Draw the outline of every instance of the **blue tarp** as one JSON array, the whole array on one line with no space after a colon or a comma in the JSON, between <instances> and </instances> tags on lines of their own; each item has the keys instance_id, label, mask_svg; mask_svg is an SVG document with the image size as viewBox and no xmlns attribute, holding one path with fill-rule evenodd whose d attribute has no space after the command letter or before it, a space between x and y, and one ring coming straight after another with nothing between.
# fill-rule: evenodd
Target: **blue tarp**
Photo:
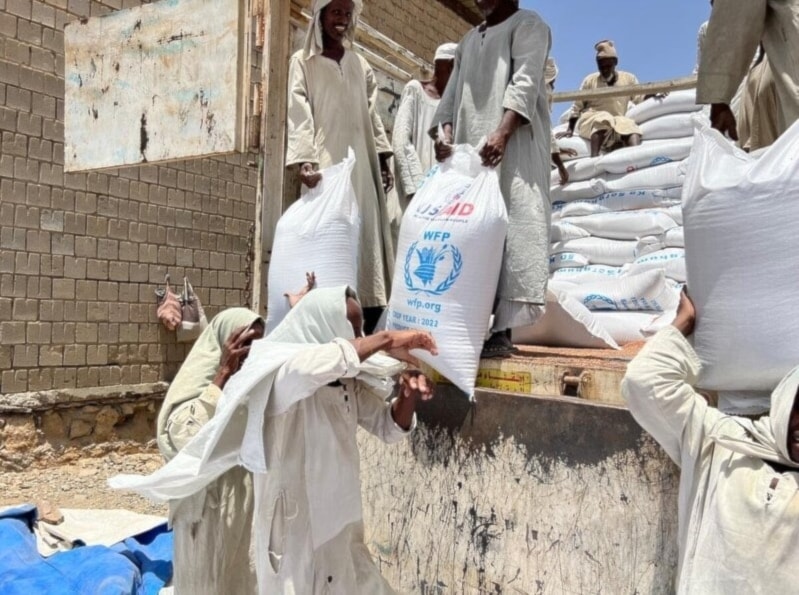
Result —
<instances>
[{"instance_id":1,"label":"blue tarp","mask_svg":"<svg viewBox=\"0 0 799 595\"><path fill-rule=\"evenodd\" d=\"M45 558L38 553L33 528L37 513L35 506L26 505L0 512L0 595L156 595L172 575L173 536L165 524L143 534L125 540L111 547L99 546L80 546Z\"/></svg>"}]
</instances>

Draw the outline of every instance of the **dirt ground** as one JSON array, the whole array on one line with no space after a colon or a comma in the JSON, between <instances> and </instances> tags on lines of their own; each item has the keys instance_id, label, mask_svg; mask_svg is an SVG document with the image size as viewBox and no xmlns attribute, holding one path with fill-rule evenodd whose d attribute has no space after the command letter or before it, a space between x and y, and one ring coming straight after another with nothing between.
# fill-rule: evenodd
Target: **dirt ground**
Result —
<instances>
[{"instance_id":1,"label":"dirt ground","mask_svg":"<svg viewBox=\"0 0 799 595\"><path fill-rule=\"evenodd\" d=\"M152 503L138 495L111 490L105 482L108 478L121 473L148 474L162 465L162 459L153 443L145 447L129 452L111 451L94 456L84 453L63 457L54 461L38 463L29 469L22 471L0 471L0 507L28 503L34 504L45 501L62 508L77 508L124 509L142 513L167 516L166 505Z\"/></svg>"}]
</instances>

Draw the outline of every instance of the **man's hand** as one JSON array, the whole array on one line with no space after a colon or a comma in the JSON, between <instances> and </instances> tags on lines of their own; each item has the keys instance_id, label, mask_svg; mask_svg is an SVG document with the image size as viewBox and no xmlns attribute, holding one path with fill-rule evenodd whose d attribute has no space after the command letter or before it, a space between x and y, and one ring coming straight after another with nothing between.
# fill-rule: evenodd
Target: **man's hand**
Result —
<instances>
[{"instance_id":1,"label":"man's hand","mask_svg":"<svg viewBox=\"0 0 799 595\"><path fill-rule=\"evenodd\" d=\"M306 272L306 285L296 293L285 293L284 297L288 298L290 307L292 308L306 295L315 287L316 283L315 272Z\"/></svg>"},{"instance_id":2,"label":"man's hand","mask_svg":"<svg viewBox=\"0 0 799 595\"><path fill-rule=\"evenodd\" d=\"M322 178L321 172L316 171L316 166L311 163L303 163L300 167L299 173L301 182L309 188L313 189L318 185Z\"/></svg>"},{"instance_id":3,"label":"man's hand","mask_svg":"<svg viewBox=\"0 0 799 595\"><path fill-rule=\"evenodd\" d=\"M689 297L686 288L680 293L680 301L675 319L672 324L676 328L686 337L693 333L696 319L696 310L694 305Z\"/></svg>"},{"instance_id":4,"label":"man's hand","mask_svg":"<svg viewBox=\"0 0 799 595\"><path fill-rule=\"evenodd\" d=\"M575 158L579 155L578 154L577 150L570 148L564 148L559 150L560 154L570 158Z\"/></svg>"},{"instance_id":5,"label":"man's hand","mask_svg":"<svg viewBox=\"0 0 799 595\"><path fill-rule=\"evenodd\" d=\"M735 116L732 110L728 104L717 103L711 105L711 112L710 114L711 126L734 141L739 141L737 129L737 124Z\"/></svg>"},{"instance_id":6,"label":"man's hand","mask_svg":"<svg viewBox=\"0 0 799 595\"><path fill-rule=\"evenodd\" d=\"M451 157L453 153L453 148L452 144L453 140L453 129L452 124L445 124L442 126L443 134L443 138L440 137L435 140L434 149L437 162L442 162Z\"/></svg>"},{"instance_id":7,"label":"man's hand","mask_svg":"<svg viewBox=\"0 0 799 595\"><path fill-rule=\"evenodd\" d=\"M222 353L220 359L220 366L214 379L213 383L221 389L223 388L230 377L238 371L246 359L250 349L250 345L253 340L263 337L263 332L261 328L254 328L251 326L243 326L235 329L222 346Z\"/></svg>"},{"instance_id":8,"label":"man's hand","mask_svg":"<svg viewBox=\"0 0 799 595\"><path fill-rule=\"evenodd\" d=\"M417 365L418 361L410 354L410 350L415 349L421 349L427 351L433 355L438 355L438 350L434 337L429 332L412 330L406 330L402 331L385 331L387 340L387 344L384 349L388 355L396 359Z\"/></svg>"},{"instance_id":9,"label":"man's hand","mask_svg":"<svg viewBox=\"0 0 799 595\"><path fill-rule=\"evenodd\" d=\"M433 398L435 385L420 370L406 370L400 375L399 384L399 398L404 399L421 400L426 401Z\"/></svg>"},{"instance_id":10,"label":"man's hand","mask_svg":"<svg viewBox=\"0 0 799 595\"><path fill-rule=\"evenodd\" d=\"M482 159L483 166L496 168L499 165L504 157L508 140L510 136L506 131L500 128L489 134L484 145L480 150L479 154Z\"/></svg>"},{"instance_id":11,"label":"man's hand","mask_svg":"<svg viewBox=\"0 0 799 595\"><path fill-rule=\"evenodd\" d=\"M386 195L394 186L394 178L390 168L389 162L390 156L380 154L380 163L382 183L383 188Z\"/></svg>"},{"instance_id":12,"label":"man's hand","mask_svg":"<svg viewBox=\"0 0 799 595\"><path fill-rule=\"evenodd\" d=\"M573 137L574 131L573 129L568 129L568 130L557 133L555 136L556 139L566 138L570 138Z\"/></svg>"}]
</instances>

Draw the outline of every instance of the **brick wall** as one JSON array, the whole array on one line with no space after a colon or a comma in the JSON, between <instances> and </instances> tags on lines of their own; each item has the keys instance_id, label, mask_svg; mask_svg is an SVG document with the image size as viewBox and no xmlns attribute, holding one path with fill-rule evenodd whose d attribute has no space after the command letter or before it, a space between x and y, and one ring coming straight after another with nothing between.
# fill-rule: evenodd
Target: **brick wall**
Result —
<instances>
[{"instance_id":1,"label":"brick wall","mask_svg":"<svg viewBox=\"0 0 799 595\"><path fill-rule=\"evenodd\" d=\"M0 393L153 382L172 377L188 349L156 322L153 291L168 270L176 282L187 273L209 315L244 302L245 262L250 225L255 219L256 169L247 165L254 155L170 163L168 167L143 166L90 174L63 174L64 56L63 29L66 22L135 5L139 2L72 0L0 0L0 281Z\"/></svg>"}]
</instances>

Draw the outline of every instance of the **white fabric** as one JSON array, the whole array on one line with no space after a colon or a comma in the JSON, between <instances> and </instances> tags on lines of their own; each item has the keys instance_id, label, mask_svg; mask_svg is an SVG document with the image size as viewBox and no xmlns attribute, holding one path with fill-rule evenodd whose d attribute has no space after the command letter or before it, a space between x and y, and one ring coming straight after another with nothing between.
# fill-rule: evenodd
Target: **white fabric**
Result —
<instances>
[{"instance_id":1,"label":"white fabric","mask_svg":"<svg viewBox=\"0 0 799 595\"><path fill-rule=\"evenodd\" d=\"M626 271L630 274L635 274L646 271L660 269L664 270L667 277L682 283L686 282L686 275L685 252L684 248L668 248L638 257L632 264L628 265Z\"/></svg>"},{"instance_id":2,"label":"white fabric","mask_svg":"<svg viewBox=\"0 0 799 595\"><path fill-rule=\"evenodd\" d=\"M776 471L762 459L773 460L796 467L792 461L786 459L788 416L796 394L797 377L794 373L772 396L772 415L756 422L724 415L711 407L693 388L700 374L700 362L690 345L674 327L669 326L651 339L629 367L622 385L622 391L635 418L661 445L681 470L678 505L679 525L679 571L676 592L681 595L727 595L731 593L773 594L795 592L795 574L799 557L799 473Z\"/></svg>"},{"instance_id":3,"label":"white fabric","mask_svg":"<svg viewBox=\"0 0 799 595\"><path fill-rule=\"evenodd\" d=\"M662 190L682 186L685 174L685 167L684 162L672 162L632 172L622 176L608 176L609 180L604 184L608 192L615 192L650 189Z\"/></svg>"},{"instance_id":4,"label":"white fabric","mask_svg":"<svg viewBox=\"0 0 799 595\"><path fill-rule=\"evenodd\" d=\"M276 227L268 276L268 304L266 324L266 333L271 333L287 314L290 308L286 293L294 293L303 283L305 272L314 270L318 287L355 286L357 282L360 221L358 206L351 180L352 173L355 166L355 157L352 149L345 160L322 171L322 179L315 189L303 188L302 196L281 216Z\"/></svg>"},{"instance_id":5,"label":"white fabric","mask_svg":"<svg viewBox=\"0 0 799 595\"><path fill-rule=\"evenodd\" d=\"M559 222L571 224L588 232L591 236L603 238L622 240L634 240L645 236L665 234L669 230L677 226L676 222L661 210L649 209L641 210L610 212L573 217L562 217Z\"/></svg>"},{"instance_id":6,"label":"white fabric","mask_svg":"<svg viewBox=\"0 0 799 595\"><path fill-rule=\"evenodd\" d=\"M623 267L617 267L601 265L588 265L579 267L566 267L557 269L552 273L551 278L556 281L568 281L574 283L587 283L606 280L610 278L615 278L621 276L624 270Z\"/></svg>"},{"instance_id":7,"label":"white fabric","mask_svg":"<svg viewBox=\"0 0 799 595\"><path fill-rule=\"evenodd\" d=\"M561 153L561 157L564 162L567 162L575 159L586 158L590 157L591 152L590 141L582 138L575 134L574 136L555 139L561 151L570 149L576 152L576 156L572 157ZM552 131L556 134L562 130L556 129Z\"/></svg>"},{"instance_id":8,"label":"white fabric","mask_svg":"<svg viewBox=\"0 0 799 595\"><path fill-rule=\"evenodd\" d=\"M590 235L587 231L569 222L565 219L560 219L553 222L552 227L551 238L553 242L558 242L581 238L589 237Z\"/></svg>"},{"instance_id":9,"label":"white fabric","mask_svg":"<svg viewBox=\"0 0 799 595\"><path fill-rule=\"evenodd\" d=\"M432 332L440 352L435 356L423 351L415 354L469 395L473 394L485 333L492 311L503 255L504 240L508 225L508 217L496 169L483 167L477 149L457 144L452 157L440 165L419 190L403 219L395 269L395 283L390 302L387 324L389 329L417 329Z\"/></svg>"},{"instance_id":10,"label":"white fabric","mask_svg":"<svg viewBox=\"0 0 799 595\"><path fill-rule=\"evenodd\" d=\"M666 190L654 189L623 191L606 193L594 198L578 199L567 202L553 202L553 220L566 217L589 215L597 213L602 213L673 206L679 204L682 191L681 186Z\"/></svg>"},{"instance_id":11,"label":"white fabric","mask_svg":"<svg viewBox=\"0 0 799 595\"><path fill-rule=\"evenodd\" d=\"M631 147L625 147L599 157L598 167L603 171L614 174L623 174L676 161L681 161L688 157L693 143L692 136L687 138L654 141Z\"/></svg>"},{"instance_id":12,"label":"white fabric","mask_svg":"<svg viewBox=\"0 0 799 595\"><path fill-rule=\"evenodd\" d=\"M435 165L434 143L428 132L434 123L434 117L440 101L429 96L419 81L412 80L404 88L397 111L392 135L397 187L403 199L415 193L423 183L425 174Z\"/></svg>"},{"instance_id":13,"label":"white fabric","mask_svg":"<svg viewBox=\"0 0 799 595\"><path fill-rule=\"evenodd\" d=\"M593 179L603 171L599 165L600 157L592 157L584 158L571 160L564 163L566 170L569 175L569 183ZM550 182L552 186L559 184L560 178L559 171L556 169L552 171Z\"/></svg>"},{"instance_id":14,"label":"white fabric","mask_svg":"<svg viewBox=\"0 0 799 595\"><path fill-rule=\"evenodd\" d=\"M672 323L675 317L676 311L661 313L626 311L593 311L592 314L595 320L619 345L623 345L646 340L664 327Z\"/></svg>"},{"instance_id":15,"label":"white fabric","mask_svg":"<svg viewBox=\"0 0 799 595\"><path fill-rule=\"evenodd\" d=\"M702 106L696 104L696 90L694 89L670 92L666 97L652 97L636 105L627 112L627 117L633 119L636 123L641 124L650 120L663 116L680 113L689 113L701 110Z\"/></svg>"},{"instance_id":16,"label":"white fabric","mask_svg":"<svg viewBox=\"0 0 799 595\"><path fill-rule=\"evenodd\" d=\"M646 271L636 274L630 274L588 284L575 284L563 281L551 281L553 290L563 290L590 310L637 311L665 312L675 310L679 302L679 291L673 286L667 283L664 271L659 269Z\"/></svg>"},{"instance_id":17,"label":"white fabric","mask_svg":"<svg viewBox=\"0 0 799 595\"><path fill-rule=\"evenodd\" d=\"M515 111L525 122L509 139L502 162L498 168L501 191L506 203L508 215L508 230L496 300L541 306L545 300L548 271L547 261L550 230L549 184L551 151L550 117L547 86L544 81L544 68L551 44L550 29L538 14L527 10L519 10L504 21L482 31L477 28L470 30L459 44L453 72L436 114L437 123L453 123L455 143L476 146L498 127L506 110ZM494 325L496 329L508 328L509 321L496 315ZM536 312L531 307L529 320L533 322ZM512 309L497 309L498 314Z\"/></svg>"},{"instance_id":18,"label":"white fabric","mask_svg":"<svg viewBox=\"0 0 799 595\"><path fill-rule=\"evenodd\" d=\"M601 238L590 237L554 243L552 246L552 252L555 256L560 253L574 253L584 256L587 260L586 264L600 264L614 266L622 266L631 262L639 255L643 253L643 246L638 242L631 240L613 240ZM654 244L648 245L649 251L663 248L662 243L658 240L654 240Z\"/></svg>"},{"instance_id":19,"label":"white fabric","mask_svg":"<svg viewBox=\"0 0 799 595\"><path fill-rule=\"evenodd\" d=\"M593 199L598 197L606 192L606 186L602 180L595 178L593 179L579 182L569 183L564 186L560 185L552 186L550 194L551 203L568 202L576 200Z\"/></svg>"},{"instance_id":20,"label":"white fabric","mask_svg":"<svg viewBox=\"0 0 799 595\"><path fill-rule=\"evenodd\" d=\"M556 271L565 268L583 267L589 265L589 257L573 252L560 252L549 256L549 266L551 271Z\"/></svg>"},{"instance_id":21,"label":"white fabric","mask_svg":"<svg viewBox=\"0 0 799 595\"><path fill-rule=\"evenodd\" d=\"M694 117L694 113L678 113L663 116L653 119L641 124L641 128L643 137L649 140L671 139L684 138L690 136L693 130L692 120Z\"/></svg>"},{"instance_id":22,"label":"white fabric","mask_svg":"<svg viewBox=\"0 0 799 595\"><path fill-rule=\"evenodd\" d=\"M696 348L703 365L701 387L718 390L770 391L799 360L799 312L796 307L797 280L786 268L799 251L799 209L791 197L799 181L799 162L794 157L799 149L799 126L794 126L766 151L760 159L755 159L735 148L715 130L703 128L697 132L684 192L685 241L688 284L699 315L695 334Z\"/></svg>"},{"instance_id":23,"label":"white fabric","mask_svg":"<svg viewBox=\"0 0 799 595\"><path fill-rule=\"evenodd\" d=\"M454 60L457 48L458 43L445 43L438 47L435 53L434 61L438 61L440 60L445 61Z\"/></svg>"}]
</instances>

